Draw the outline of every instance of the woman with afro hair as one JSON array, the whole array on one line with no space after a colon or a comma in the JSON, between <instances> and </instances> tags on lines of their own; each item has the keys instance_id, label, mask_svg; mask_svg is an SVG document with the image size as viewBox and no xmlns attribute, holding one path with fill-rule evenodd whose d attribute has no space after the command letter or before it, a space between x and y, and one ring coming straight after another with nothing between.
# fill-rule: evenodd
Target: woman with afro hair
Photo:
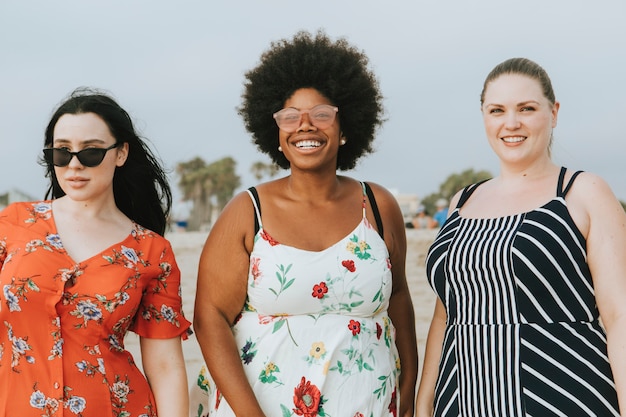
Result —
<instances>
[{"instance_id":1,"label":"woman with afro hair","mask_svg":"<svg viewBox=\"0 0 626 417\"><path fill-rule=\"evenodd\" d=\"M256 67L247 73L240 113L257 147L281 167L290 171L287 176L252 187L231 200L210 232L200 258L194 319L195 330L207 365L200 373L197 386L205 395L195 410L199 416L331 416L335 417L372 416L413 416L417 363L417 353L413 307L405 278L406 239L403 218L394 196L379 185L357 181L336 172L354 168L359 157L371 152L375 131L383 122L382 97L376 77L369 68L366 55L343 39L333 41L323 33L298 32L292 39L273 42Z\"/></svg>"}]
</instances>

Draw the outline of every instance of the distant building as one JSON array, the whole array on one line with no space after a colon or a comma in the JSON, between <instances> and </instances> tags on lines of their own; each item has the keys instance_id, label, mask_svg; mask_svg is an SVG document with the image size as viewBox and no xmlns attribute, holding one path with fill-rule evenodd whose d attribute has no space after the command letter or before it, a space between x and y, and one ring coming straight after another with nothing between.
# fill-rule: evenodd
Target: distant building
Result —
<instances>
[{"instance_id":1,"label":"distant building","mask_svg":"<svg viewBox=\"0 0 626 417\"><path fill-rule=\"evenodd\" d=\"M10 204L14 202L27 201L33 201L37 199L17 189L12 189L7 192L3 194L0 194L0 209L2 209Z\"/></svg>"},{"instance_id":2,"label":"distant building","mask_svg":"<svg viewBox=\"0 0 626 417\"><path fill-rule=\"evenodd\" d=\"M395 192L392 189L392 192L396 198L402 212L405 222L410 221L417 212L420 202L420 200L417 194L402 194Z\"/></svg>"}]
</instances>

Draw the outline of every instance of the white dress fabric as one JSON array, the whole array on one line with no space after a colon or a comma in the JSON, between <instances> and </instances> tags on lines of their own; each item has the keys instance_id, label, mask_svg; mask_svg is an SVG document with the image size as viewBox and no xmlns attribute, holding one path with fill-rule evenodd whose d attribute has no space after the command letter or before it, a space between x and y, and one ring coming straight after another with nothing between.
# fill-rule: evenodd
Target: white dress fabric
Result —
<instances>
[{"instance_id":1,"label":"white dress fabric","mask_svg":"<svg viewBox=\"0 0 626 417\"><path fill-rule=\"evenodd\" d=\"M388 251L383 240L365 217L367 199L364 186L362 219L352 232L335 244L320 252L303 250L277 243L263 227L258 203L253 196L259 228L251 255L248 279L248 298L243 311L232 328L247 378L267 416L320 416L343 417L395 416L398 402L396 390L400 371L400 364L395 342L395 330L386 312L392 289L392 277ZM205 368L198 379L198 387L209 397L201 404L191 404L196 416L235 416Z\"/></svg>"}]
</instances>

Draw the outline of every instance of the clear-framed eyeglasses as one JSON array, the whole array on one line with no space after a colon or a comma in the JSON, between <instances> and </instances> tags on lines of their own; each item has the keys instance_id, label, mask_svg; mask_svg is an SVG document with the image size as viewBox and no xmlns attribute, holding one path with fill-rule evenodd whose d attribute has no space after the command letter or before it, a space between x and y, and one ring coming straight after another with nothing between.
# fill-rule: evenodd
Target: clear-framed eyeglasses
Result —
<instances>
[{"instance_id":1,"label":"clear-framed eyeglasses","mask_svg":"<svg viewBox=\"0 0 626 417\"><path fill-rule=\"evenodd\" d=\"M307 110L300 110L293 108L285 108L273 114L273 117L280 129L288 133L292 133L296 131L301 124L303 114L307 113L311 124L320 129L325 129L331 126L335 120L338 111L338 107L325 104L321 104Z\"/></svg>"}]
</instances>

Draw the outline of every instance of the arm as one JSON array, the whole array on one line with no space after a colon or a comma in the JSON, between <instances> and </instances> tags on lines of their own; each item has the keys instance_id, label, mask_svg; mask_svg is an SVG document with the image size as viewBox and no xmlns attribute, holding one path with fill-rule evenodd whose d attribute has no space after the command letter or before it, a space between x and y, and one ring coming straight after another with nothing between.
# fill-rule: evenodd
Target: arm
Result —
<instances>
[{"instance_id":1,"label":"arm","mask_svg":"<svg viewBox=\"0 0 626 417\"><path fill-rule=\"evenodd\" d=\"M156 402L158 415L164 417L189 417L189 407L187 378L180 337L168 339L152 339L141 337L140 342L143 368L154 395Z\"/></svg>"},{"instance_id":2,"label":"arm","mask_svg":"<svg viewBox=\"0 0 626 417\"><path fill-rule=\"evenodd\" d=\"M586 173L580 175L570 193L573 216L578 224L582 224L581 230L584 236L586 228L588 262L593 279L596 295L596 300L607 335L608 355L615 382L621 413L626 416L626 306L624 302L626 295L626 214L606 183L597 176ZM582 206L582 211L577 209Z\"/></svg>"},{"instance_id":3,"label":"arm","mask_svg":"<svg viewBox=\"0 0 626 417\"><path fill-rule=\"evenodd\" d=\"M401 372L399 384L400 392L399 391L400 404L398 416L405 417L413 417L415 401L415 392L418 368L418 357L415 326L415 316L409 289L407 284L405 268L407 247L405 226L400 209L394 196L382 187L370 183L380 210L385 232L385 241L388 247L392 266L393 282L392 294L389 303L388 313L396 330L396 345L400 356L401 366Z\"/></svg>"},{"instance_id":4,"label":"arm","mask_svg":"<svg viewBox=\"0 0 626 417\"><path fill-rule=\"evenodd\" d=\"M252 247L254 228L254 210L247 193L241 193L227 205L209 234L200 258L194 314L194 327L205 361L213 379L227 401L237 416L255 417L264 415L245 374L231 328L234 321L242 309L246 298L249 263L249 254Z\"/></svg>"},{"instance_id":5,"label":"arm","mask_svg":"<svg viewBox=\"0 0 626 417\"><path fill-rule=\"evenodd\" d=\"M445 308L440 299L437 299L427 339L424 359L416 404L416 417L430 417L433 415L434 401L434 391L439 371L439 367L446 324L446 315Z\"/></svg>"}]
</instances>

